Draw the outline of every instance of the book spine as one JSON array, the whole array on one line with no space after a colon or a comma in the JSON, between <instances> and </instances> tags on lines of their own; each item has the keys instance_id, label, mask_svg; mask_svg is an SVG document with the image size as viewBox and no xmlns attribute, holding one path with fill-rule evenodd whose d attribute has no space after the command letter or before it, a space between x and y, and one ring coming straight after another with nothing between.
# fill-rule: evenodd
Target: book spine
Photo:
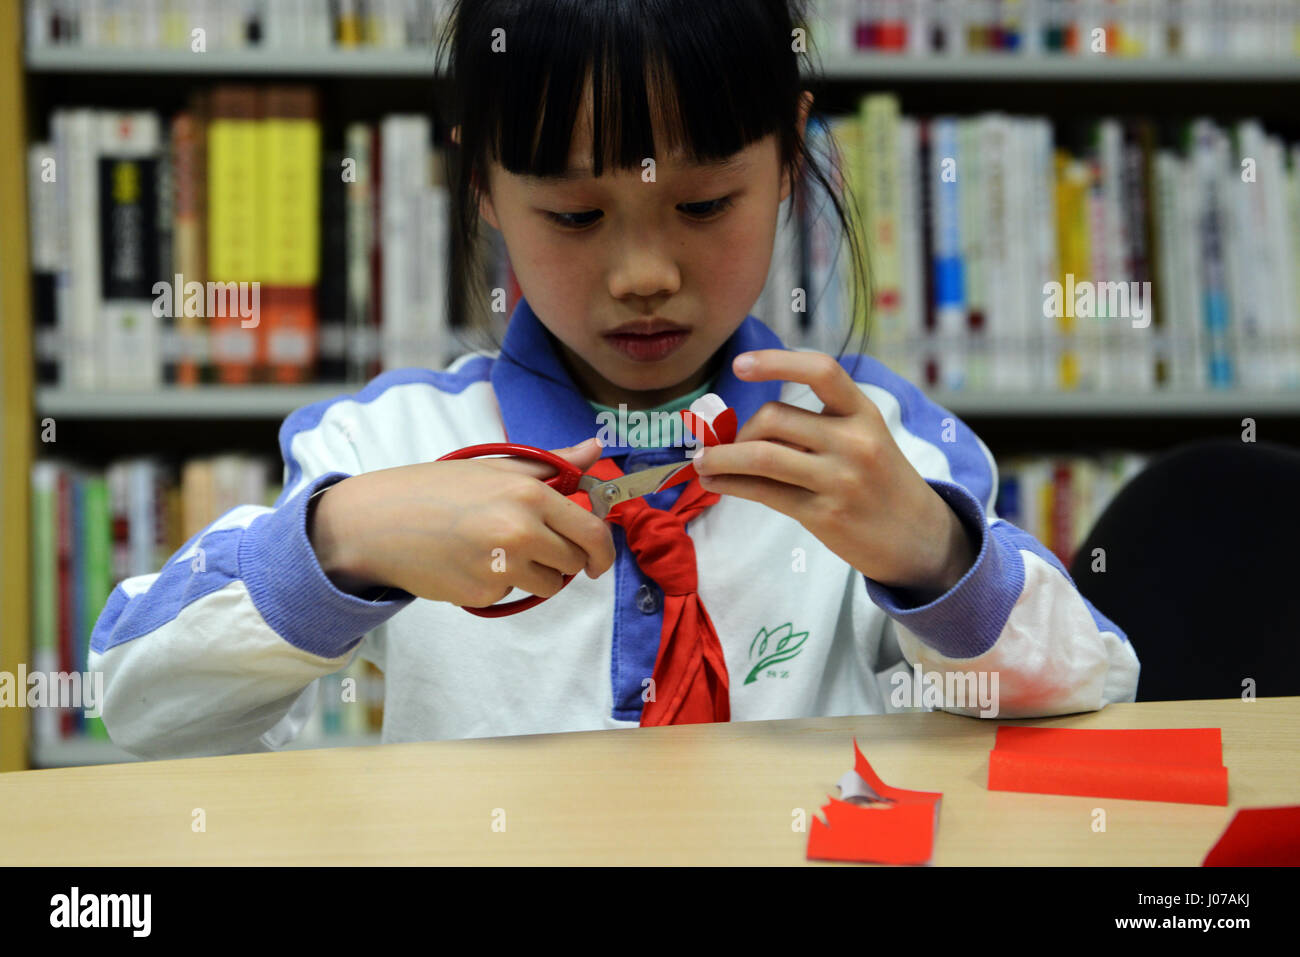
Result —
<instances>
[{"instance_id":1,"label":"book spine","mask_svg":"<svg viewBox=\"0 0 1300 957\"><path fill-rule=\"evenodd\" d=\"M107 482L102 473L86 476L84 487L84 520L81 544L84 558L85 578L85 600L88 613L81 639L83 661L89 661L89 645L94 625L105 605L113 588L111 561L111 518ZM85 732L92 738L107 740L108 734L101 717L85 717Z\"/></svg>"},{"instance_id":2,"label":"book spine","mask_svg":"<svg viewBox=\"0 0 1300 957\"><path fill-rule=\"evenodd\" d=\"M107 112L98 116L98 175L101 296L100 331L102 337L97 378L105 388L149 390L162 382L161 318L154 306L153 288L158 276L157 154L160 147L158 115L148 112L127 113Z\"/></svg>"},{"instance_id":3,"label":"book spine","mask_svg":"<svg viewBox=\"0 0 1300 957\"><path fill-rule=\"evenodd\" d=\"M258 95L253 87L231 85L216 88L211 95L211 118L207 131L208 215L208 293L205 312L211 331L211 347L217 378L224 384L246 384L252 381L259 357L258 317L240 315L252 302L252 283L261 281L259 247L263 239L265 226L261 203L265 177L262 132L258 119Z\"/></svg>"},{"instance_id":4,"label":"book spine","mask_svg":"<svg viewBox=\"0 0 1300 957\"><path fill-rule=\"evenodd\" d=\"M321 138L317 97L313 87L272 87L266 91L263 127L265 138L265 257L262 272L264 298L259 328L270 380L277 383L300 383L309 379L318 353L315 287L319 278Z\"/></svg>"},{"instance_id":5,"label":"book spine","mask_svg":"<svg viewBox=\"0 0 1300 957\"><path fill-rule=\"evenodd\" d=\"M59 466L49 461L38 461L32 465L31 476L32 634L33 670L47 675L58 669L59 593L58 517L58 496ZM34 712L32 727L33 740L38 746L56 741L60 737L58 716L53 708L39 708Z\"/></svg>"},{"instance_id":6,"label":"book spine","mask_svg":"<svg viewBox=\"0 0 1300 957\"><path fill-rule=\"evenodd\" d=\"M937 117L933 124L933 148L929 176L934 191L932 236L934 245L933 263L935 296L934 332L936 345L933 352L936 369L935 384L942 389L956 391L965 389L965 368L967 313L962 231L962 167L959 140L959 121L953 117Z\"/></svg>"}]
</instances>

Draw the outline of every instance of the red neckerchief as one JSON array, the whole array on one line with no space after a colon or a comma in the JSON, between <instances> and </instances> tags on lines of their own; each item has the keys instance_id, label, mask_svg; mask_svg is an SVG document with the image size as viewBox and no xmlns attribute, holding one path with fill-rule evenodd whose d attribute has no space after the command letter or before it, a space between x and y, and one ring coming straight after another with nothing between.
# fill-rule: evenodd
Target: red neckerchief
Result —
<instances>
[{"instance_id":1,"label":"red neckerchief","mask_svg":"<svg viewBox=\"0 0 1300 957\"><path fill-rule=\"evenodd\" d=\"M692 478L670 510L654 509L641 497L626 500L611 510L607 519L620 525L642 571L658 584L665 594L661 638L653 674L654 700L644 702L640 723L644 726L730 721L729 684L724 654L713 624L697 592L698 578L694 545L685 528L686 521L720 499L719 493L704 491L697 478ZM625 474L611 458L602 458L586 471L605 481Z\"/></svg>"}]
</instances>

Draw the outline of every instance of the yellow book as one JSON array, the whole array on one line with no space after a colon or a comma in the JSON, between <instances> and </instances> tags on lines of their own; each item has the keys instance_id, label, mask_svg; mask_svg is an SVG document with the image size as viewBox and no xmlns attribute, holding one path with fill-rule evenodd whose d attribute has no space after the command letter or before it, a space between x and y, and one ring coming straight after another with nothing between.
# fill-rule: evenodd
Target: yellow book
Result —
<instances>
[{"instance_id":1,"label":"yellow book","mask_svg":"<svg viewBox=\"0 0 1300 957\"><path fill-rule=\"evenodd\" d=\"M213 90L211 105L211 119L208 129L208 278L219 282L250 282L258 279L258 258L256 254L256 238L260 232L257 190L261 175L258 144L257 95L254 87L226 86Z\"/></svg>"},{"instance_id":2,"label":"yellow book","mask_svg":"<svg viewBox=\"0 0 1300 957\"><path fill-rule=\"evenodd\" d=\"M872 266L873 289L872 332L873 352L889 365L896 365L896 353L906 332L902 327L901 292L902 267L898 240L901 210L898 162L898 137L899 103L895 96L887 94L863 96L860 106L862 145L861 160L868 243Z\"/></svg>"},{"instance_id":3,"label":"yellow book","mask_svg":"<svg viewBox=\"0 0 1300 957\"><path fill-rule=\"evenodd\" d=\"M309 286L315 284L319 276L319 216L321 137L319 121L316 117L315 92L309 88L272 88L267 94L265 129L266 171L265 207L266 212L264 282L278 286Z\"/></svg>"},{"instance_id":4,"label":"yellow book","mask_svg":"<svg viewBox=\"0 0 1300 957\"><path fill-rule=\"evenodd\" d=\"M1089 277L1088 193L1089 175L1085 164L1059 150L1055 153L1057 233L1062 294L1062 307L1058 316L1058 327L1064 340L1059 358L1060 386L1064 391L1078 388L1078 358L1074 341L1073 292L1075 283Z\"/></svg>"}]
</instances>

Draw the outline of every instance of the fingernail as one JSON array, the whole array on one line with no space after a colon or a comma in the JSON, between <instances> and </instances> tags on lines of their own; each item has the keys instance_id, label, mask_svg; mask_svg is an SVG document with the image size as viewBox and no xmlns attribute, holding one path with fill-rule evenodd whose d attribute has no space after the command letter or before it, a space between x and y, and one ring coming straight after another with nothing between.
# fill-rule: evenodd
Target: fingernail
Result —
<instances>
[{"instance_id":1,"label":"fingernail","mask_svg":"<svg viewBox=\"0 0 1300 957\"><path fill-rule=\"evenodd\" d=\"M739 372L748 372L753 368L755 361L754 356L749 353L745 353L736 358L734 364L734 368Z\"/></svg>"}]
</instances>

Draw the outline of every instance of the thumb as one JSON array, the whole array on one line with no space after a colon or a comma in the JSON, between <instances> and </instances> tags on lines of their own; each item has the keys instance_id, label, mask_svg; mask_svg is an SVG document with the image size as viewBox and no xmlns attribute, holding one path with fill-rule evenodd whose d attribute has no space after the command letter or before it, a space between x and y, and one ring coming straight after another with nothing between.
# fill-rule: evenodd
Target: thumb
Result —
<instances>
[{"instance_id":1,"label":"thumb","mask_svg":"<svg viewBox=\"0 0 1300 957\"><path fill-rule=\"evenodd\" d=\"M552 450L554 454L558 455L575 464L589 465L598 460L603 447L595 436L575 446Z\"/></svg>"},{"instance_id":2,"label":"thumb","mask_svg":"<svg viewBox=\"0 0 1300 957\"><path fill-rule=\"evenodd\" d=\"M594 437L574 446L548 450L579 468L584 470L599 459L602 447L597 439ZM544 463L515 457L513 458L494 458L480 460L496 467L505 468L515 471L521 471L543 480L556 474L556 468Z\"/></svg>"}]
</instances>

